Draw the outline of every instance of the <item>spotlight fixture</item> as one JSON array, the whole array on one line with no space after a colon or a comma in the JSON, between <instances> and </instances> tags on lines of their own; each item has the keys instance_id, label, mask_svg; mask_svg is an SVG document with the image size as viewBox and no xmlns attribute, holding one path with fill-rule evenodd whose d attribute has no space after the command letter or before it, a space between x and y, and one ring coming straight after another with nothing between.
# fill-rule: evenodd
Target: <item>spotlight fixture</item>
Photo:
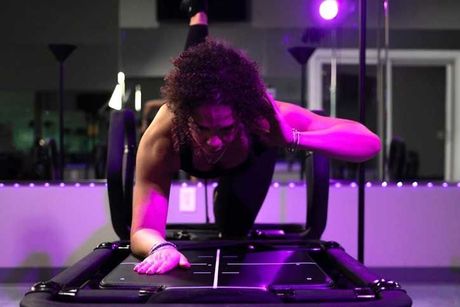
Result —
<instances>
[{"instance_id":1,"label":"spotlight fixture","mask_svg":"<svg viewBox=\"0 0 460 307\"><path fill-rule=\"evenodd\" d=\"M337 17L339 9L339 5L337 0L325 0L320 4L319 9L319 13L322 18L326 20L331 20Z\"/></svg>"}]
</instances>

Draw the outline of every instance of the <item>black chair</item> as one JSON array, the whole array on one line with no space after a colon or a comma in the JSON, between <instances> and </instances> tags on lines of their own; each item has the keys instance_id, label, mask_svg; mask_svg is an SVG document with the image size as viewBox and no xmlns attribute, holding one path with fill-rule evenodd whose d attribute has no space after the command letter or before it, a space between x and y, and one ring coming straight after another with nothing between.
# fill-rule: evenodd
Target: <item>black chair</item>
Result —
<instances>
[{"instance_id":1,"label":"black chair","mask_svg":"<svg viewBox=\"0 0 460 307\"><path fill-rule=\"evenodd\" d=\"M406 143L401 137L395 137L391 140L389 152L388 167L389 176L390 180L395 181L401 180L405 179L406 163L407 156Z\"/></svg>"},{"instance_id":2,"label":"black chair","mask_svg":"<svg viewBox=\"0 0 460 307\"><path fill-rule=\"evenodd\" d=\"M107 181L111 220L115 232L121 240L129 240L132 214L132 199L136 149L136 138L135 115L133 111L128 109L122 110L114 110L111 114L108 138L107 165Z\"/></svg>"}]
</instances>

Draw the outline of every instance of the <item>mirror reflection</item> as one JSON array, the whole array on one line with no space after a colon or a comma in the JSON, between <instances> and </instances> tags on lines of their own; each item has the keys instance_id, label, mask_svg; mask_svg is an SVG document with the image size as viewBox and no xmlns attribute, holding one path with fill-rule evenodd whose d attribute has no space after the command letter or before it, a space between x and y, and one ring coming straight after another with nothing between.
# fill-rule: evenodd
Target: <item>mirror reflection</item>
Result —
<instances>
[{"instance_id":1,"label":"mirror reflection","mask_svg":"<svg viewBox=\"0 0 460 307\"><path fill-rule=\"evenodd\" d=\"M110 112L114 106L110 102L120 102L122 107L136 110L138 137L153 118L162 102L160 91L164 76L171 67L170 60L182 51L186 33L187 18L178 11L179 1L162 0L132 1L126 0L76 1L63 3L52 1L8 1L3 7L0 22L4 44L0 51L0 180L59 180L73 181L105 178L107 142ZM460 176L458 156L459 141L455 135L456 119L454 111L460 108L456 85L460 44L459 33L460 21L434 18L460 9L460 4L451 2L447 5L420 5L420 14L430 14L431 18L409 18L409 0L395 2L375 0L368 3L368 61L366 79L366 125L380 136L384 143L382 154L366 163L366 177L370 180L458 180ZM357 1L349 0L337 13L337 17L322 19L319 15L319 1L246 0L228 1L210 1L210 34L243 49L260 64L261 72L271 93L278 100L294 102L311 109L320 109L328 115L358 120L358 22ZM279 180L299 180L301 165L299 156L280 151L275 176ZM333 179L356 180L356 164L334 161L331 172ZM289 50L294 47L308 47L313 51L303 64ZM73 45L76 49L62 58L50 49L50 45ZM441 24L430 24L433 20L442 20Z\"/></svg>"}]
</instances>

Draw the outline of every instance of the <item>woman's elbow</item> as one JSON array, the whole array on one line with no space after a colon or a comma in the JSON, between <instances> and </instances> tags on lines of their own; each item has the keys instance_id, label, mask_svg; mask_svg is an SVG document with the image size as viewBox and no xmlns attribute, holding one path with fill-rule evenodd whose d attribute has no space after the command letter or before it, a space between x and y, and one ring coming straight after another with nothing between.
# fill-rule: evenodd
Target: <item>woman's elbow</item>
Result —
<instances>
[{"instance_id":1,"label":"woman's elbow","mask_svg":"<svg viewBox=\"0 0 460 307\"><path fill-rule=\"evenodd\" d=\"M374 157L380 152L381 148L382 147L380 138L375 134L371 133L363 142L365 146L363 146L363 151L362 153L355 162L361 163L366 161Z\"/></svg>"}]
</instances>

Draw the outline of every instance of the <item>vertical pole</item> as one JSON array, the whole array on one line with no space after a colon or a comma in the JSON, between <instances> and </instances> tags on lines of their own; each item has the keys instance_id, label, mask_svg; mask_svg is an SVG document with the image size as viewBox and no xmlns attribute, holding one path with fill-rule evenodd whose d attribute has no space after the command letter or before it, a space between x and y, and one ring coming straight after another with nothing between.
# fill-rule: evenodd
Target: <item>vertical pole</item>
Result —
<instances>
[{"instance_id":1,"label":"vertical pole","mask_svg":"<svg viewBox=\"0 0 460 307\"><path fill-rule=\"evenodd\" d=\"M64 64L61 60L59 67L60 67L59 82L59 180L64 180L64 170L65 164L64 166L65 161L64 154L65 156L64 149L64 109L63 111L64 105L64 91L63 93L64 85Z\"/></svg>"},{"instance_id":2,"label":"vertical pole","mask_svg":"<svg viewBox=\"0 0 460 307\"><path fill-rule=\"evenodd\" d=\"M366 84L365 80L366 76L366 0L359 0L359 16L360 20L359 27L359 119L362 124L365 124L365 94ZM364 241L365 219L365 191L364 187L365 175L365 167L364 163L359 163L358 180L358 261L364 264Z\"/></svg>"},{"instance_id":3,"label":"vertical pole","mask_svg":"<svg viewBox=\"0 0 460 307\"><path fill-rule=\"evenodd\" d=\"M300 100L302 108L306 108L306 95L305 91L306 73L306 65L307 64L303 63L301 65L301 102Z\"/></svg>"},{"instance_id":4,"label":"vertical pole","mask_svg":"<svg viewBox=\"0 0 460 307\"><path fill-rule=\"evenodd\" d=\"M383 165L383 180L387 180L389 176L388 175L388 160L389 138L391 135L391 128L389 119L391 119L392 114L390 114L391 109L389 105L389 89L390 83L388 78L390 70L389 49L389 0L384 0L383 6L384 8L384 49L384 68L385 66L384 73L384 101L383 99L384 107L384 114L383 118L384 124L384 133L382 139Z\"/></svg>"},{"instance_id":5,"label":"vertical pole","mask_svg":"<svg viewBox=\"0 0 460 307\"><path fill-rule=\"evenodd\" d=\"M306 63L301 63L301 99L300 103L302 107L302 108L306 108L306 95L305 91L306 75ZM306 165L305 157L303 155L300 161L300 180L303 181L305 177Z\"/></svg>"},{"instance_id":6,"label":"vertical pole","mask_svg":"<svg viewBox=\"0 0 460 307\"><path fill-rule=\"evenodd\" d=\"M336 31L338 30L334 27L331 31L331 42L332 48L331 61L330 92L330 116L333 117L337 117L337 61L337 36Z\"/></svg>"}]
</instances>

